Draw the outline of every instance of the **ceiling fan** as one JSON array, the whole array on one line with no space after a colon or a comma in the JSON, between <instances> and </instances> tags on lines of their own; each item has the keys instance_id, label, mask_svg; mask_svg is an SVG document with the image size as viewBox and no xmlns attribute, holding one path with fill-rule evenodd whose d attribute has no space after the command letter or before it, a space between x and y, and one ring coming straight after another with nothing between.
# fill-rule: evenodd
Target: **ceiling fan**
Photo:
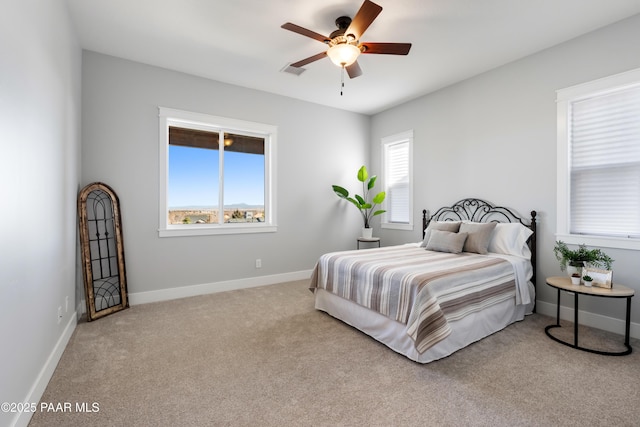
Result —
<instances>
[{"instance_id":1,"label":"ceiling fan","mask_svg":"<svg viewBox=\"0 0 640 427\"><path fill-rule=\"evenodd\" d=\"M351 79L359 76L363 73L357 61L359 54L379 54L408 55L412 43L388 43L360 42L360 38L382 10L382 7L368 0L365 0L353 19L346 16L338 17L335 22L338 29L332 32L328 37L289 22L283 24L281 28L312 38L328 45L327 50L291 64L292 67L300 67L329 56L333 63L345 69Z\"/></svg>"}]
</instances>

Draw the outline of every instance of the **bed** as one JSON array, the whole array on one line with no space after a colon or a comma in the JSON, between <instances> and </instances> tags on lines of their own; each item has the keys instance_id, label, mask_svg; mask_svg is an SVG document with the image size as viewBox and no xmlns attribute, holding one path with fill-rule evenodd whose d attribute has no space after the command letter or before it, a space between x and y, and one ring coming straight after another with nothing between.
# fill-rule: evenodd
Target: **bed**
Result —
<instances>
[{"instance_id":1,"label":"bed","mask_svg":"<svg viewBox=\"0 0 640 427\"><path fill-rule=\"evenodd\" d=\"M532 210L530 219L524 220L511 209L498 206L477 198L468 198L437 210L433 215L423 210L422 241L394 246L327 253L320 257L312 273L310 288L315 295L315 307L365 333L395 351L418 363L427 363L447 356L524 318L535 310L536 212Z\"/></svg>"}]
</instances>

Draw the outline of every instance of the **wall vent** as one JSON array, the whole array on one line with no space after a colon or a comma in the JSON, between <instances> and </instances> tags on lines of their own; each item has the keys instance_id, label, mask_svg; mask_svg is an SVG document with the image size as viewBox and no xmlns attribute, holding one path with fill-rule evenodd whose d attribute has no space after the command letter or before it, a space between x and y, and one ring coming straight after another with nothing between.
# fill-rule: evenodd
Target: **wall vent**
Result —
<instances>
[{"instance_id":1,"label":"wall vent","mask_svg":"<svg viewBox=\"0 0 640 427\"><path fill-rule=\"evenodd\" d=\"M302 73L307 70L301 67L293 67L289 64L286 64L280 71L298 76L302 74Z\"/></svg>"}]
</instances>

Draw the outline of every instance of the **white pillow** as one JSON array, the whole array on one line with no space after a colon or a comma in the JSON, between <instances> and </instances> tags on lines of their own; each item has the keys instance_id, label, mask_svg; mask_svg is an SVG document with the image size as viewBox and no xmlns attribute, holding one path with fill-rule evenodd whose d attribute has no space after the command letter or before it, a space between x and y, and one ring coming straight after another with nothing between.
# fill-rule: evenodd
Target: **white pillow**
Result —
<instances>
[{"instance_id":1,"label":"white pillow","mask_svg":"<svg viewBox=\"0 0 640 427\"><path fill-rule=\"evenodd\" d=\"M533 234L533 231L527 227L519 223L498 223L492 233L488 247L488 252L519 256L527 258L531 258L531 251L526 243L528 238Z\"/></svg>"}]
</instances>

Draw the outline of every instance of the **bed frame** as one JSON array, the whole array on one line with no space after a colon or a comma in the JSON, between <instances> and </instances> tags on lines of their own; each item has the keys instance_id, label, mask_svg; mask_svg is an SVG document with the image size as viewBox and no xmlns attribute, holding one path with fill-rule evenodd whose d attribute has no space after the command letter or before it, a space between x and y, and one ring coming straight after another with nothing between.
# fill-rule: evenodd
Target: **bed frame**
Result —
<instances>
[{"instance_id":1,"label":"bed frame","mask_svg":"<svg viewBox=\"0 0 640 427\"><path fill-rule=\"evenodd\" d=\"M533 233L528 240L527 243L531 252L532 276L531 281L535 288L537 288L536 281L536 222L537 212L534 210L530 212L531 216L528 223L510 209L504 207L496 206L484 200L475 198L467 198L459 201L448 207L439 208L431 217L428 210L423 210L423 219L422 236L424 239L426 229L431 221L468 221L485 223L489 222L514 223L519 223L531 229ZM534 302L533 313L536 311Z\"/></svg>"},{"instance_id":2,"label":"bed frame","mask_svg":"<svg viewBox=\"0 0 640 427\"><path fill-rule=\"evenodd\" d=\"M315 289L315 308L322 311L363 332L400 354L418 363L427 363L447 356L525 317L527 313L524 305L513 306L513 302L507 300L480 312L475 312L453 322L451 335L442 341L422 353L417 352L414 341L407 335L407 325L393 320L323 289ZM480 199L468 198L459 201L449 207L442 207L429 217L427 209L423 211L423 238L430 220L445 221L502 222L519 223L531 229L533 232L527 243L531 251L532 274L530 287L533 305L530 309L535 313L535 270L536 248L536 212L532 210L530 221L524 220L508 208L499 207Z\"/></svg>"}]
</instances>

